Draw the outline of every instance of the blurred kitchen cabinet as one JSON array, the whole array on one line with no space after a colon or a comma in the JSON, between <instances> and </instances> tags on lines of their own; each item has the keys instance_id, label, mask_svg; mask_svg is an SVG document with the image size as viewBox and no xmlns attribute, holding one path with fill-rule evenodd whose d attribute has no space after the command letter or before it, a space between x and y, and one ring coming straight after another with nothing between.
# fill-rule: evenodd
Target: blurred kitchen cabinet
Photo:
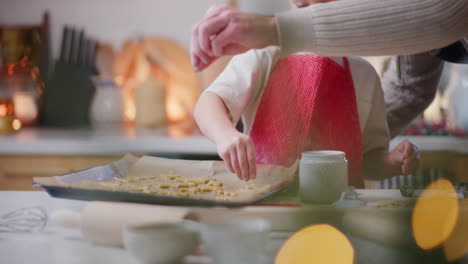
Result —
<instances>
[{"instance_id":1,"label":"blurred kitchen cabinet","mask_svg":"<svg viewBox=\"0 0 468 264\"><path fill-rule=\"evenodd\" d=\"M121 158L121 156L61 156L27 155L19 155L17 156L10 155L6 156L0 156L0 190L43 190L32 187L32 177L56 176L69 173L112 162Z\"/></svg>"}]
</instances>

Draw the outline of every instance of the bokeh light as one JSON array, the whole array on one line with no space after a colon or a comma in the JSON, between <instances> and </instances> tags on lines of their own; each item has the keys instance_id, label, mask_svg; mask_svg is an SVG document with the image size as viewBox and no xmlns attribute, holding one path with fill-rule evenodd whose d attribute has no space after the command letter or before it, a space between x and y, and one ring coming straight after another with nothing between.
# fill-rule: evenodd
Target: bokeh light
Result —
<instances>
[{"instance_id":1,"label":"bokeh light","mask_svg":"<svg viewBox=\"0 0 468 264\"><path fill-rule=\"evenodd\" d=\"M457 223L451 235L444 244L444 252L446 256L447 260L452 261L458 260L468 254L468 199L465 198L464 200L460 201L459 206L459 212L458 216Z\"/></svg>"},{"instance_id":2,"label":"bokeh light","mask_svg":"<svg viewBox=\"0 0 468 264\"><path fill-rule=\"evenodd\" d=\"M276 257L275 264L308 264L312 263L329 264L334 264L338 263L343 264L352 264L354 260L354 251L346 236L332 226L323 224L307 227L299 231L286 241Z\"/></svg>"},{"instance_id":3,"label":"bokeh light","mask_svg":"<svg viewBox=\"0 0 468 264\"><path fill-rule=\"evenodd\" d=\"M22 125L21 121L18 119L14 119L12 123L12 126L14 130L18 130L21 129Z\"/></svg>"},{"instance_id":4,"label":"bokeh light","mask_svg":"<svg viewBox=\"0 0 468 264\"><path fill-rule=\"evenodd\" d=\"M452 184L447 179L439 179L428 186L422 193L416 202L412 217L412 224L413 234L417 244L423 249L428 250L435 248L439 246L448 239L456 224L458 215L458 202L456 193Z\"/></svg>"}]
</instances>

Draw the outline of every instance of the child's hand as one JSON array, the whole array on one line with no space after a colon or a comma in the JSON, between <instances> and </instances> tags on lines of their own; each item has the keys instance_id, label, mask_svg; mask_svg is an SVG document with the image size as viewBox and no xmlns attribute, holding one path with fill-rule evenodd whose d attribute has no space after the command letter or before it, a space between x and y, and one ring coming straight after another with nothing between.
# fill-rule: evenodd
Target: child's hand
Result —
<instances>
[{"instance_id":1,"label":"child's hand","mask_svg":"<svg viewBox=\"0 0 468 264\"><path fill-rule=\"evenodd\" d=\"M404 175L414 172L417 168L419 164L419 151L417 147L408 140L405 140L389 153L389 159L392 165L396 167L396 169L400 170L400 173Z\"/></svg>"},{"instance_id":2,"label":"child's hand","mask_svg":"<svg viewBox=\"0 0 468 264\"><path fill-rule=\"evenodd\" d=\"M219 156L223 159L229 169L232 173L236 173L239 179L246 181L252 180L256 178L256 155L255 148L254 144L252 140L249 136L242 133L236 131L235 133L226 135L224 138L217 142L217 148Z\"/></svg>"}]
</instances>

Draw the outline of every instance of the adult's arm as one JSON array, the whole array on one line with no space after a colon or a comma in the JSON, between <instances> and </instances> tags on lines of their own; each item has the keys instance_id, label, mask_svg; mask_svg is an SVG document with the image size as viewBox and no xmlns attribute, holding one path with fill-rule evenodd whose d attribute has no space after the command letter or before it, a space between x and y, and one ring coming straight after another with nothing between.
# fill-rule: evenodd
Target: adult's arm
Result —
<instances>
[{"instance_id":1,"label":"adult's arm","mask_svg":"<svg viewBox=\"0 0 468 264\"><path fill-rule=\"evenodd\" d=\"M347 0L313 5L306 8L298 9L276 15L277 26L282 53L286 55L303 50L313 51L324 56L339 56L343 55L368 56L391 55L404 55L418 53L446 46L463 38L468 35L468 1L463 0Z\"/></svg>"},{"instance_id":2,"label":"adult's arm","mask_svg":"<svg viewBox=\"0 0 468 264\"><path fill-rule=\"evenodd\" d=\"M384 92L387 116L387 120L390 130L391 137L397 136L410 122L424 111L428 107L435 97L443 69L444 63L441 59L432 55L428 52L409 55L405 55L392 57L387 68L383 73L381 79Z\"/></svg>"},{"instance_id":3,"label":"adult's arm","mask_svg":"<svg viewBox=\"0 0 468 264\"><path fill-rule=\"evenodd\" d=\"M280 44L284 56L299 51L311 51L326 56L354 55L359 56L402 55L418 53L446 46L468 35L468 1L464 0L346 0L312 5L308 7L277 14L275 18L238 12L232 9L216 7L210 9L205 17L193 26L191 45L191 59L195 70L201 71L220 56L238 54L252 48L262 48L267 46Z\"/></svg>"}]
</instances>

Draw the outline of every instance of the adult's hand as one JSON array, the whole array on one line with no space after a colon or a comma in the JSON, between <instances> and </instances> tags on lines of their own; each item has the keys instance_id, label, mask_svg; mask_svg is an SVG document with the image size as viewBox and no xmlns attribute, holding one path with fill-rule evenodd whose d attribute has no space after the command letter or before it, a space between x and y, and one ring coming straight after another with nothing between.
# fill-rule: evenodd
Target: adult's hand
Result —
<instances>
[{"instance_id":1,"label":"adult's hand","mask_svg":"<svg viewBox=\"0 0 468 264\"><path fill-rule=\"evenodd\" d=\"M211 6L201 20L193 26L192 33L190 54L192 64L195 71L200 71L204 69L221 56L239 54L253 48L263 48L267 46L279 44L276 26L276 20L274 16L265 16L241 12L235 9L224 6Z\"/></svg>"}]
</instances>

